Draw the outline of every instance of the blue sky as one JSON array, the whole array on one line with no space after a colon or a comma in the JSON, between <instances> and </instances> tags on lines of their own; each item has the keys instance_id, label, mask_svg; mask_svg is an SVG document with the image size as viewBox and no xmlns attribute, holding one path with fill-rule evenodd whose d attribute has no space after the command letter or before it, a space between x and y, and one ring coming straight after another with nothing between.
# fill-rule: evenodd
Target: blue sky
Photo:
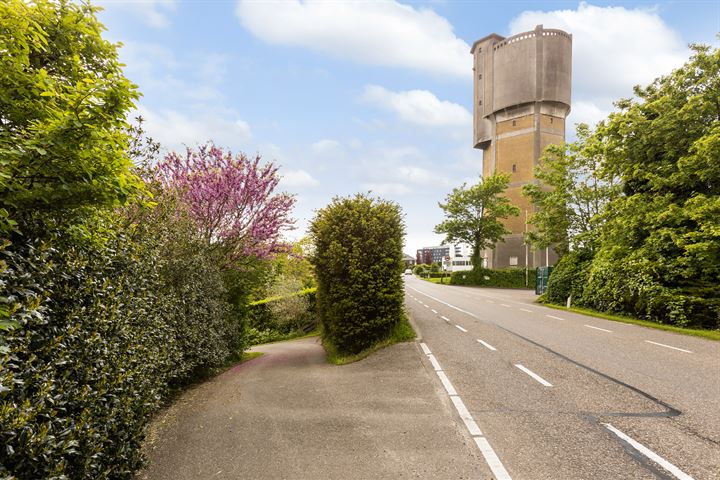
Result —
<instances>
[{"instance_id":1,"label":"blue sky","mask_svg":"<svg viewBox=\"0 0 720 480\"><path fill-rule=\"evenodd\" d=\"M431 232L443 215L437 205L454 187L477 180L483 156L471 146L472 85L470 44L493 31L505 36L532 29L537 23L573 33L573 102L570 123L599 121L611 111L613 100L632 95L632 85L646 83L686 61L690 42L717 45L720 28L720 0L651 2L556 2L440 0L420 2L325 0L321 1L111 0L97 2L106 9L99 16L108 29L105 37L124 44L121 53L127 75L144 93L137 110L147 119L147 130L169 150L210 140L238 152L257 153L281 166L284 190L297 195L297 229L287 235L291 240L301 237L314 214L335 196L367 191L398 202L405 212L407 229L406 252L412 254L419 247L439 244L442 238Z\"/></svg>"}]
</instances>

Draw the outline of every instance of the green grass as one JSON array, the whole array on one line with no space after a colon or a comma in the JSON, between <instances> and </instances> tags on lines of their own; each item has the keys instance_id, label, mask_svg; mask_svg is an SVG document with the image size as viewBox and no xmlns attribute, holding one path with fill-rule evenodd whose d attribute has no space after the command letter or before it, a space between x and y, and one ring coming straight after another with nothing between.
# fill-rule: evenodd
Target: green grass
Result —
<instances>
[{"instance_id":1,"label":"green grass","mask_svg":"<svg viewBox=\"0 0 720 480\"><path fill-rule=\"evenodd\" d=\"M323 342L326 352L328 361L336 365L343 365L355 362L363 359L367 357L371 354L385 347L398 343L413 341L416 337L416 333L404 314L391 332L388 338L356 354L348 355L344 355L338 352L335 346L325 341Z\"/></svg>"},{"instance_id":2,"label":"green grass","mask_svg":"<svg viewBox=\"0 0 720 480\"><path fill-rule=\"evenodd\" d=\"M416 277L419 278L423 280L431 283L440 284L450 284L450 277L448 276L444 278L430 278L418 277L420 276Z\"/></svg>"},{"instance_id":3,"label":"green grass","mask_svg":"<svg viewBox=\"0 0 720 480\"><path fill-rule=\"evenodd\" d=\"M720 341L720 330L708 330L688 328L668 325L621 315L605 313L586 308L574 307L568 308L564 306L550 303L543 303L546 307L562 310L624 323L632 324L662 330L688 335L700 337L716 341Z\"/></svg>"},{"instance_id":4,"label":"green grass","mask_svg":"<svg viewBox=\"0 0 720 480\"><path fill-rule=\"evenodd\" d=\"M243 363L258 357L262 356L265 352L258 352L252 351L254 352L246 352L248 351L242 353L241 359L239 363Z\"/></svg>"}]
</instances>

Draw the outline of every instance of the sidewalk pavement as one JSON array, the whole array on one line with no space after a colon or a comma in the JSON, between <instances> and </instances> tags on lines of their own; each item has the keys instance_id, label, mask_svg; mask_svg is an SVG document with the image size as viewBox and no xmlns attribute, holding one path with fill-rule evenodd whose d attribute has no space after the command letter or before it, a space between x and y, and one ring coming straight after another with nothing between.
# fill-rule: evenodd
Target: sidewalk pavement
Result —
<instances>
[{"instance_id":1,"label":"sidewalk pavement","mask_svg":"<svg viewBox=\"0 0 720 480\"><path fill-rule=\"evenodd\" d=\"M424 478L452 479L489 478L489 470L456 415L440 384L422 364L418 344L414 342L399 344L384 349L359 362L343 366L328 365L317 337L255 347L265 355L234 367L211 380L187 391L152 423L145 447L150 464L137 478L154 480L241 479L389 479Z\"/></svg>"}]
</instances>

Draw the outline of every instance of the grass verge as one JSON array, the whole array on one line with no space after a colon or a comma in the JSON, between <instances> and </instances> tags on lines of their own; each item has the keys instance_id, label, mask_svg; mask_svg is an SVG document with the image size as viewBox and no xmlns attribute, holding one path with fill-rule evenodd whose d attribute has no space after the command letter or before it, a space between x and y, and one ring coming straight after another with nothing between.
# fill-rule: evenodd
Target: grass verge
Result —
<instances>
[{"instance_id":1,"label":"grass verge","mask_svg":"<svg viewBox=\"0 0 720 480\"><path fill-rule=\"evenodd\" d=\"M444 278L429 278L419 277L420 276L416 277L420 279L431 283L440 284L445 284L449 285L450 283L450 278L449 276L443 279Z\"/></svg>"},{"instance_id":2,"label":"grass verge","mask_svg":"<svg viewBox=\"0 0 720 480\"><path fill-rule=\"evenodd\" d=\"M258 357L262 356L265 352L254 352L256 351L251 352L245 351L242 355L239 363L243 363Z\"/></svg>"},{"instance_id":3,"label":"grass verge","mask_svg":"<svg viewBox=\"0 0 720 480\"><path fill-rule=\"evenodd\" d=\"M388 337L384 340L356 354L348 355L344 355L338 352L334 345L324 341L323 345L326 351L326 356L328 361L336 365L344 365L358 361L383 348L398 343L413 341L416 337L416 333L404 314L395 326Z\"/></svg>"},{"instance_id":4,"label":"grass verge","mask_svg":"<svg viewBox=\"0 0 720 480\"><path fill-rule=\"evenodd\" d=\"M632 324L662 330L693 336L700 337L716 341L720 341L720 330L707 330L687 328L670 325L662 324L650 321L638 319L626 316L606 313L579 307L572 307L568 308L565 306L549 303L542 303L543 305L554 309L572 312L618 322Z\"/></svg>"}]
</instances>

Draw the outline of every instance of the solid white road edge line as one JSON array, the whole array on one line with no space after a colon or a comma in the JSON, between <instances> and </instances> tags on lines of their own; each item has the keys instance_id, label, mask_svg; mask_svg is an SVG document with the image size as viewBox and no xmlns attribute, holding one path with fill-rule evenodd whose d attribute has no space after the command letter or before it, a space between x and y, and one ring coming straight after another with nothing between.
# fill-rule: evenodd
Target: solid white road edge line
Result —
<instances>
[{"instance_id":1,"label":"solid white road edge line","mask_svg":"<svg viewBox=\"0 0 720 480\"><path fill-rule=\"evenodd\" d=\"M597 327L590 325L585 324L584 326L589 328L593 329L610 333L613 331L605 329L598 327Z\"/></svg>"},{"instance_id":2,"label":"solid white road edge line","mask_svg":"<svg viewBox=\"0 0 720 480\"><path fill-rule=\"evenodd\" d=\"M552 387L553 385L541 377L525 367L523 365L519 364L515 364L515 366L528 375L543 385L547 387Z\"/></svg>"},{"instance_id":3,"label":"solid white road edge line","mask_svg":"<svg viewBox=\"0 0 720 480\"><path fill-rule=\"evenodd\" d=\"M558 320L566 320L563 318L551 315L546 314L545 316L551 318Z\"/></svg>"},{"instance_id":4,"label":"solid white road edge line","mask_svg":"<svg viewBox=\"0 0 720 480\"><path fill-rule=\"evenodd\" d=\"M672 349L681 351L687 353L694 353L691 351L687 350L660 343L655 342L647 340L645 340L645 342L656 345Z\"/></svg>"},{"instance_id":5,"label":"solid white road edge line","mask_svg":"<svg viewBox=\"0 0 720 480\"><path fill-rule=\"evenodd\" d=\"M483 435L479 427L467 409L463 402L459 396L450 396L451 399L457 411L467 428L469 432L472 436L481 436Z\"/></svg>"},{"instance_id":6,"label":"solid white road edge line","mask_svg":"<svg viewBox=\"0 0 720 480\"><path fill-rule=\"evenodd\" d=\"M456 325L454 326L463 332L463 333L467 333L467 330L461 326L460 325Z\"/></svg>"},{"instance_id":7,"label":"solid white road edge line","mask_svg":"<svg viewBox=\"0 0 720 480\"><path fill-rule=\"evenodd\" d=\"M436 372L462 420L482 454L487 464L491 470L496 480L512 480L509 474L500 460L496 453L492 448L475 421L462 400L457 393L442 369L436 368ZM435 368L435 364L440 367L437 361L427 345L421 341L420 345L422 349L426 354Z\"/></svg>"},{"instance_id":8,"label":"solid white road edge line","mask_svg":"<svg viewBox=\"0 0 720 480\"><path fill-rule=\"evenodd\" d=\"M493 351L496 351L497 349L491 345L487 343L482 340L478 339L476 339L477 341L478 342L487 348Z\"/></svg>"},{"instance_id":9,"label":"solid white road edge line","mask_svg":"<svg viewBox=\"0 0 720 480\"><path fill-rule=\"evenodd\" d=\"M494 475L496 480L511 480L511 477L485 437L475 437L474 439L483 456Z\"/></svg>"},{"instance_id":10,"label":"solid white road edge line","mask_svg":"<svg viewBox=\"0 0 720 480\"><path fill-rule=\"evenodd\" d=\"M693 477L683 472L677 467L658 455L654 452L617 429L610 424L604 423L603 425L615 435L628 443L641 453L656 463L680 480L693 480Z\"/></svg>"},{"instance_id":11,"label":"solid white road edge line","mask_svg":"<svg viewBox=\"0 0 720 480\"><path fill-rule=\"evenodd\" d=\"M442 369L437 361L437 359L432 354L428 354L427 356L431 363L435 371L438 371L442 370Z\"/></svg>"},{"instance_id":12,"label":"solid white road edge line","mask_svg":"<svg viewBox=\"0 0 720 480\"><path fill-rule=\"evenodd\" d=\"M452 396L458 394L444 372L441 370L437 371L436 372L436 373L440 379L447 393Z\"/></svg>"}]
</instances>

